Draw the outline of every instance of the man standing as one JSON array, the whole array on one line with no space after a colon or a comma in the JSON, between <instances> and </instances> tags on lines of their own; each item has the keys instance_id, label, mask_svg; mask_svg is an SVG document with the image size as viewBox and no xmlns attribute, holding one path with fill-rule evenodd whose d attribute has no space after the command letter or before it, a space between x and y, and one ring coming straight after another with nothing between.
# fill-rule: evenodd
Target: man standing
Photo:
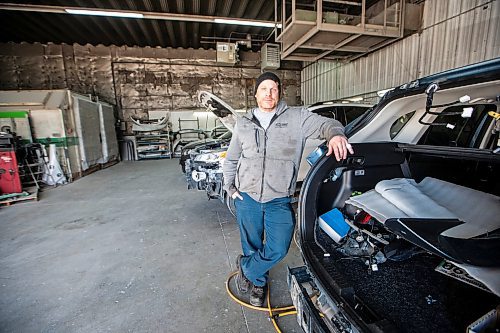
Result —
<instances>
[{"instance_id":1,"label":"man standing","mask_svg":"<svg viewBox=\"0 0 500 333\"><path fill-rule=\"evenodd\" d=\"M250 303L255 306L263 306L269 270L286 256L291 242L295 224L294 214L290 202L295 190L297 174L306 138L321 138L328 141L328 156L333 152L338 161L347 157L347 152L354 153L344 134L342 125L336 120L325 118L310 112L305 107L288 107L284 101L280 101L281 89L280 78L271 72L265 72L256 79L255 96L258 107L237 119L236 124L223 168L224 188L235 201L237 221L239 225L243 255L238 256L236 283L239 293L245 293L251 290Z\"/></svg>"}]
</instances>

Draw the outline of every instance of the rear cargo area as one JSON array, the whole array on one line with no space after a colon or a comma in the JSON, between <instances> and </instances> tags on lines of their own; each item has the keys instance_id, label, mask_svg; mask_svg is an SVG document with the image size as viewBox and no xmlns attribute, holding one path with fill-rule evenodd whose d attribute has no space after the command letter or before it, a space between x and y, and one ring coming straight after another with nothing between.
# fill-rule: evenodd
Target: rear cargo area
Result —
<instances>
[{"instance_id":1,"label":"rear cargo area","mask_svg":"<svg viewBox=\"0 0 500 333\"><path fill-rule=\"evenodd\" d=\"M355 192L363 193L374 188L383 179L408 178L418 181L430 176L498 196L498 157L489 155L467 157L467 151L440 151L432 152L390 144L360 144L355 149L357 156L340 166L331 160L322 160L302 188L310 194L302 197L300 215L302 226L302 245L305 261L309 269L329 297L344 306L348 306L361 317L362 321L369 326L384 319L390 320L397 332L464 332L469 325L500 304L500 298L493 294L434 270L444 259L419 248L414 248L414 255L405 260L397 261L388 260L377 265L377 269L370 271L365 258L349 257L339 252L337 243L318 226L317 218L335 207L342 210L347 199ZM412 248L411 243L399 239L404 248ZM362 160L362 165L355 163Z\"/></svg>"}]
</instances>

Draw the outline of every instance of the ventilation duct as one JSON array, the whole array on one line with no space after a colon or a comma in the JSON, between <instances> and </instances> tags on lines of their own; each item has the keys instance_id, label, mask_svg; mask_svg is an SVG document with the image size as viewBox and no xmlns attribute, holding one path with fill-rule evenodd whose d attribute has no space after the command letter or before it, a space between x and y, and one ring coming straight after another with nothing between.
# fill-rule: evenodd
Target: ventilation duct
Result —
<instances>
[{"instance_id":1,"label":"ventilation duct","mask_svg":"<svg viewBox=\"0 0 500 333\"><path fill-rule=\"evenodd\" d=\"M266 43L261 49L261 69L278 69L280 66L280 53L279 44L274 44Z\"/></svg>"}]
</instances>

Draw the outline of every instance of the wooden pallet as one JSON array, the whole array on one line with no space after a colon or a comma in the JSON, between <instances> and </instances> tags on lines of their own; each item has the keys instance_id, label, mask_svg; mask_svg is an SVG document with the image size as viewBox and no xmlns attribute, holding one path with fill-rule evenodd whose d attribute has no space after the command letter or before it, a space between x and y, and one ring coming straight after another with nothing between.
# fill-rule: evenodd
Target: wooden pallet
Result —
<instances>
[{"instance_id":1,"label":"wooden pallet","mask_svg":"<svg viewBox=\"0 0 500 333\"><path fill-rule=\"evenodd\" d=\"M97 164L92 166L88 169L84 171L80 172L76 172L72 174L72 181L74 181L81 178L85 176L87 176L99 170L108 168L120 162L116 159L103 164Z\"/></svg>"},{"instance_id":2,"label":"wooden pallet","mask_svg":"<svg viewBox=\"0 0 500 333\"><path fill-rule=\"evenodd\" d=\"M38 189L36 188L31 188L26 191L30 194L25 196L22 195L5 199L4 200L0 200L0 206L9 206L13 204L14 203L28 201L37 201L38 199Z\"/></svg>"},{"instance_id":3,"label":"wooden pallet","mask_svg":"<svg viewBox=\"0 0 500 333\"><path fill-rule=\"evenodd\" d=\"M107 163L101 164L101 169L105 169L112 166L117 164L120 161L117 159L109 161Z\"/></svg>"}]
</instances>

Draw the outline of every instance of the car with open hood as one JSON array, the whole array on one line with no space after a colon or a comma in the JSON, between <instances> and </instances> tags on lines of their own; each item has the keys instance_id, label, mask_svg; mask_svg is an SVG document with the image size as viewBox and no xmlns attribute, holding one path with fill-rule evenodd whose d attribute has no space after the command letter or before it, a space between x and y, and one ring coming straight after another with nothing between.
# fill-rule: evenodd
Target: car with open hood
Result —
<instances>
[{"instance_id":1,"label":"car with open hood","mask_svg":"<svg viewBox=\"0 0 500 333\"><path fill-rule=\"evenodd\" d=\"M499 328L500 257L500 58L421 78L396 88L386 94L374 108L347 126L346 133L355 153L340 162L324 155L325 147L320 147L315 155L315 163L303 183L298 203L298 239L305 266L289 269L288 280L292 299L297 310L297 319L304 332L497 332Z\"/></svg>"},{"instance_id":2,"label":"car with open hood","mask_svg":"<svg viewBox=\"0 0 500 333\"><path fill-rule=\"evenodd\" d=\"M200 91L198 95L199 103L209 111L214 113L225 127L227 131L218 137L209 139L202 140L188 144L182 149L180 161L181 167L185 175L188 189L195 189L206 192L209 199L217 199L228 203L228 208L233 212L232 202L229 201L222 187L223 183L222 165L224 161L226 152L231 139L232 130L235 124L237 115L236 111L221 99L211 93L204 91Z\"/></svg>"}]
</instances>

